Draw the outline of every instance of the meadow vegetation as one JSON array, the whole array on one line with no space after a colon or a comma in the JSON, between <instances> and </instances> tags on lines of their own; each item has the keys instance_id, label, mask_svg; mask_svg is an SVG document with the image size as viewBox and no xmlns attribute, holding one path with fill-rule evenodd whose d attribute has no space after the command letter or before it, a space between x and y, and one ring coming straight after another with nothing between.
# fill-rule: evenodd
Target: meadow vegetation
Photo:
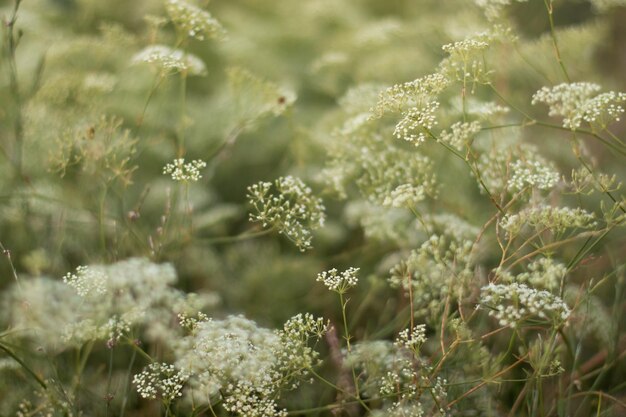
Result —
<instances>
[{"instance_id":1,"label":"meadow vegetation","mask_svg":"<svg viewBox=\"0 0 626 417\"><path fill-rule=\"evenodd\" d=\"M624 317L626 274L626 126L626 0L605 0L0 0L2 21L0 75L0 417L160 416L265 417L305 416L392 417L471 416L626 416L626 341Z\"/></svg>"}]
</instances>

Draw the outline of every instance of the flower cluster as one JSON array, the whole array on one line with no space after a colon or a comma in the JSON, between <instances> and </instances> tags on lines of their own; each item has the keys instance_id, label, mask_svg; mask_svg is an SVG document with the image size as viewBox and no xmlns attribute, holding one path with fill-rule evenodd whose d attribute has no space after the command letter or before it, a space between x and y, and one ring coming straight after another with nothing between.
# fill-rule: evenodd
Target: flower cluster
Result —
<instances>
[{"instance_id":1,"label":"flower cluster","mask_svg":"<svg viewBox=\"0 0 626 417\"><path fill-rule=\"evenodd\" d=\"M151 399L159 398L169 402L182 395L182 389L189 376L184 372L177 369L174 365L163 363L157 363L156 362L148 365L141 373L134 375L133 382L136 386L138 392L142 398Z\"/></svg>"},{"instance_id":2,"label":"flower cluster","mask_svg":"<svg viewBox=\"0 0 626 417\"><path fill-rule=\"evenodd\" d=\"M587 229L595 226L594 215L580 208L542 206L525 209L515 214L508 214L503 217L500 222L500 227L507 231L510 237L516 236L522 230L524 226L528 226L550 230L554 233L559 234L570 228L578 228Z\"/></svg>"},{"instance_id":3,"label":"flower cluster","mask_svg":"<svg viewBox=\"0 0 626 417\"><path fill-rule=\"evenodd\" d=\"M449 78L465 82L467 81L476 82L487 82L490 73L486 68L485 62L482 58L483 53L488 49L495 34L488 32L484 32L454 43L444 45L442 49L450 55L440 63L440 70Z\"/></svg>"},{"instance_id":4,"label":"flower cluster","mask_svg":"<svg viewBox=\"0 0 626 417\"><path fill-rule=\"evenodd\" d=\"M414 308L418 316L437 322L442 311L441 301L450 296L453 300L461 297L473 275L473 269L472 240L443 235L433 235L417 249L411 252L407 259L403 260L391 268L389 281L392 287L401 287L406 294L412 289Z\"/></svg>"},{"instance_id":5,"label":"flower cluster","mask_svg":"<svg viewBox=\"0 0 626 417\"><path fill-rule=\"evenodd\" d=\"M481 129L481 125L477 120L472 122L457 122L450 126L449 130L442 131L439 135L438 140L447 145L458 150L462 150L469 146L475 135L479 133Z\"/></svg>"},{"instance_id":6,"label":"flower cluster","mask_svg":"<svg viewBox=\"0 0 626 417\"><path fill-rule=\"evenodd\" d=\"M87 266L80 266L76 268L76 272L66 274L63 278L63 282L73 288L79 296L84 297L92 294L99 295L104 295L107 291L106 284L107 276L100 270L94 269Z\"/></svg>"},{"instance_id":7,"label":"flower cluster","mask_svg":"<svg viewBox=\"0 0 626 417\"><path fill-rule=\"evenodd\" d=\"M82 345L88 341L105 340L114 343L133 328L144 330L146 340L167 339L174 330L167 330L173 316L187 307L189 297L171 286L176 280L176 273L170 264L157 265L144 259L133 258L110 265L93 265L81 268L74 274L69 274L68 283L46 278L35 279L23 284L24 295L21 302L16 299L14 309L28 308L19 315L13 326L32 332L42 346L54 351ZM85 298L88 294L88 303Z\"/></svg>"},{"instance_id":8,"label":"flower cluster","mask_svg":"<svg viewBox=\"0 0 626 417\"><path fill-rule=\"evenodd\" d=\"M260 182L248 187L248 197L256 212L250 214L250 221L261 222L264 227L271 226L277 229L279 233L283 234L289 239L302 251L311 248L312 231L323 226L325 218L325 209L321 200L312 194L312 190L299 179L291 176L278 178L273 184L269 182Z\"/></svg>"},{"instance_id":9,"label":"flower cluster","mask_svg":"<svg viewBox=\"0 0 626 417\"><path fill-rule=\"evenodd\" d=\"M541 323L547 321L556 327L560 326L569 318L570 310L563 300L547 291L534 289L522 284L513 283L504 285L489 284L481 289L480 303L490 309L489 315L495 317L501 326L517 327L523 322L537 317Z\"/></svg>"},{"instance_id":10,"label":"flower cluster","mask_svg":"<svg viewBox=\"0 0 626 417\"><path fill-rule=\"evenodd\" d=\"M562 263L550 258L539 258L528 265L528 270L515 276L505 271L496 271L496 275L502 278L507 282L527 283L534 288L539 288L549 290L555 290L561 286L564 278L567 273L567 267Z\"/></svg>"},{"instance_id":11,"label":"flower cluster","mask_svg":"<svg viewBox=\"0 0 626 417\"><path fill-rule=\"evenodd\" d=\"M196 56L178 49L173 49L164 45L151 45L134 55L132 59L133 63L147 63L153 65L163 74L168 74L180 72L191 75L202 75L206 74L206 67L203 61Z\"/></svg>"},{"instance_id":12,"label":"flower cluster","mask_svg":"<svg viewBox=\"0 0 626 417\"><path fill-rule=\"evenodd\" d=\"M109 319L107 323L104 327L106 329L107 345L110 346L116 344L119 339L123 336L127 334L131 331L131 325L123 319L115 315Z\"/></svg>"},{"instance_id":13,"label":"flower cluster","mask_svg":"<svg viewBox=\"0 0 626 417\"><path fill-rule=\"evenodd\" d=\"M319 353L309 346L309 341L315 342L320 340L328 330L330 324L321 317L316 318L312 315L308 313L304 314L300 313L288 320L283 326L283 330L278 332L281 339L281 348L277 358L279 363L292 370L290 376L293 380L288 388L294 389L299 385L299 380L303 380L307 376L310 369L317 364Z\"/></svg>"},{"instance_id":14,"label":"flower cluster","mask_svg":"<svg viewBox=\"0 0 626 417\"><path fill-rule=\"evenodd\" d=\"M400 332L396 341L397 345L408 349L414 351L418 351L421 345L427 341L426 334L426 324L421 324L416 326L412 329L406 329Z\"/></svg>"},{"instance_id":15,"label":"flower cluster","mask_svg":"<svg viewBox=\"0 0 626 417\"><path fill-rule=\"evenodd\" d=\"M196 182L203 177L199 171L207 166L206 162L199 160L194 160L186 164L184 158L177 158L171 163L166 164L163 170L163 175L171 175L171 177L174 181L187 182Z\"/></svg>"},{"instance_id":16,"label":"flower cluster","mask_svg":"<svg viewBox=\"0 0 626 417\"><path fill-rule=\"evenodd\" d=\"M558 183L560 176L558 172L552 167L540 160L516 160L511 166L512 173L507 185L512 191L518 191L523 189L528 186L543 190L547 190L552 188Z\"/></svg>"},{"instance_id":17,"label":"flower cluster","mask_svg":"<svg viewBox=\"0 0 626 417\"><path fill-rule=\"evenodd\" d=\"M460 55L458 56L466 57L484 50L489 47L489 43L479 39L469 38L463 40L448 44L442 46L442 50L451 55Z\"/></svg>"},{"instance_id":18,"label":"flower cluster","mask_svg":"<svg viewBox=\"0 0 626 417\"><path fill-rule=\"evenodd\" d=\"M397 84L390 87L380 93L377 104L371 110L372 116L376 118L382 117L387 112L402 112L408 109L419 107L430 101L445 89L449 84L448 79L443 75L439 73L435 73L401 84Z\"/></svg>"},{"instance_id":19,"label":"flower cluster","mask_svg":"<svg viewBox=\"0 0 626 417\"><path fill-rule=\"evenodd\" d=\"M322 283L330 290L342 294L346 292L349 289L355 286L358 282L357 273L360 269L358 268L351 267L340 273L335 268L318 274L317 281Z\"/></svg>"},{"instance_id":20,"label":"flower cluster","mask_svg":"<svg viewBox=\"0 0 626 417\"><path fill-rule=\"evenodd\" d=\"M404 118L399 121L394 130L394 136L399 139L403 139L418 146L425 141L427 135L432 127L437 124L435 113L439 106L438 101L433 101L426 103L422 108L412 107L404 114Z\"/></svg>"},{"instance_id":21,"label":"flower cluster","mask_svg":"<svg viewBox=\"0 0 626 417\"><path fill-rule=\"evenodd\" d=\"M572 130L578 129L583 122L605 128L609 123L620 120L620 116L625 111L621 103L626 102L626 93L610 91L605 93L597 94L601 89L598 84L583 82L563 83L553 87L544 87L533 95L532 104L543 103L549 105L549 116L563 116L563 126Z\"/></svg>"},{"instance_id":22,"label":"flower cluster","mask_svg":"<svg viewBox=\"0 0 626 417\"><path fill-rule=\"evenodd\" d=\"M182 0L168 0L166 4L166 10L171 20L178 29L192 38L203 40L207 38L221 38L224 34L224 30L221 24L207 12L197 7Z\"/></svg>"},{"instance_id":23,"label":"flower cluster","mask_svg":"<svg viewBox=\"0 0 626 417\"><path fill-rule=\"evenodd\" d=\"M222 396L224 409L239 416L264 417L286 416L286 412L278 407L277 402L280 391L297 387L317 358L318 353L308 346L308 342L312 339L318 340L326 330L326 325L322 319L316 319L308 314L304 315L300 314L289 320L282 331L274 331L258 327L255 323L240 316L232 316L222 320L207 320L198 323L194 333L172 342L172 347L178 358L177 367L188 370L190 377L188 383L192 389L195 401L210 402ZM205 393L206 398L200 398L200 393Z\"/></svg>"},{"instance_id":24,"label":"flower cluster","mask_svg":"<svg viewBox=\"0 0 626 417\"><path fill-rule=\"evenodd\" d=\"M376 143L374 149L362 148L358 160L351 162L359 162L363 173L355 180L362 193L366 195L370 201L390 207L403 207L414 204L425 199L427 195L434 195L436 191L436 183L432 160L422 155L412 155L408 158L405 150L386 146L382 143Z\"/></svg>"}]
</instances>

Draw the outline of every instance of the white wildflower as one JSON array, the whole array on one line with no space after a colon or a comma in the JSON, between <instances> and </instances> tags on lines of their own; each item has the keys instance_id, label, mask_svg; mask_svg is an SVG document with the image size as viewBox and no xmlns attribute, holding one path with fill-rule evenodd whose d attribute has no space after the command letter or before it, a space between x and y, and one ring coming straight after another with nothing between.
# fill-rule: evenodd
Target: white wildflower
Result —
<instances>
[{"instance_id":1,"label":"white wildflower","mask_svg":"<svg viewBox=\"0 0 626 417\"><path fill-rule=\"evenodd\" d=\"M142 398L151 399L155 399L159 398L169 402L182 395L182 389L189 376L183 371L177 369L174 365L163 363L158 363L154 362L147 366L141 373L134 375L133 382L136 386L138 392Z\"/></svg>"},{"instance_id":2,"label":"white wildflower","mask_svg":"<svg viewBox=\"0 0 626 417\"><path fill-rule=\"evenodd\" d=\"M190 75L202 75L206 74L206 67L204 63L201 59L194 55L178 49L173 49L164 45L151 45L134 55L132 59L132 63L147 63L153 65L164 74L183 72Z\"/></svg>"},{"instance_id":3,"label":"white wildflower","mask_svg":"<svg viewBox=\"0 0 626 417\"><path fill-rule=\"evenodd\" d=\"M200 172L206 166L206 162L199 160L194 160L186 164L184 158L177 158L171 163L166 164L163 170L163 174L167 175L171 175L171 177L174 181L187 182L196 182L203 177Z\"/></svg>"},{"instance_id":4,"label":"white wildflower","mask_svg":"<svg viewBox=\"0 0 626 417\"><path fill-rule=\"evenodd\" d=\"M63 282L73 288L79 296L84 297L92 294L99 295L104 295L107 291L106 283L107 279L107 275L100 270L88 267L89 266L80 266L76 268L76 272L66 274L63 278Z\"/></svg>"},{"instance_id":5,"label":"white wildflower","mask_svg":"<svg viewBox=\"0 0 626 417\"><path fill-rule=\"evenodd\" d=\"M330 290L342 294L346 292L349 289L357 285L358 281L357 273L361 268L357 268L351 267L341 273L340 274L336 268L331 269L318 274L317 281L322 283Z\"/></svg>"},{"instance_id":6,"label":"white wildflower","mask_svg":"<svg viewBox=\"0 0 626 417\"><path fill-rule=\"evenodd\" d=\"M583 82L565 83L552 87L544 87L533 95L532 104L543 103L549 105L549 116L563 116L563 126L570 129L575 130L579 128L583 122L603 128L613 121L618 121L625 108L620 104L626 101L626 93L610 91L605 93L597 94L601 89L598 84Z\"/></svg>"},{"instance_id":7,"label":"white wildflower","mask_svg":"<svg viewBox=\"0 0 626 417\"><path fill-rule=\"evenodd\" d=\"M467 39L460 41L448 44L442 46L442 50L446 52L451 55L457 54L461 56L468 56L477 52L483 51L489 47L489 43L478 39L471 38L467 38Z\"/></svg>"},{"instance_id":8,"label":"white wildflower","mask_svg":"<svg viewBox=\"0 0 626 417\"><path fill-rule=\"evenodd\" d=\"M517 275L515 279L516 282L527 283L536 288L542 288L548 290L555 290L560 287L564 278L567 273L567 269L566 265L551 258L539 258L528 265L528 271Z\"/></svg>"},{"instance_id":9,"label":"white wildflower","mask_svg":"<svg viewBox=\"0 0 626 417\"><path fill-rule=\"evenodd\" d=\"M435 113L439 106L439 102L432 101L425 104L425 106L420 108L414 107L409 109L403 116L404 116L396 126L394 130L394 136L399 139L403 139L417 146L424 142L431 129L437 124Z\"/></svg>"},{"instance_id":10,"label":"white wildflower","mask_svg":"<svg viewBox=\"0 0 626 417\"><path fill-rule=\"evenodd\" d=\"M452 125L449 130L446 130L440 133L438 140L458 150L462 150L470 145L475 135L479 133L481 129L481 125L477 120L472 122L457 122Z\"/></svg>"},{"instance_id":11,"label":"white wildflower","mask_svg":"<svg viewBox=\"0 0 626 417\"><path fill-rule=\"evenodd\" d=\"M414 351L418 350L421 345L427 341L425 334L426 330L426 324L421 324L416 326L412 329L405 329L399 333L398 337L396 340L396 344L401 347L406 347L406 348Z\"/></svg>"},{"instance_id":12,"label":"white wildflower","mask_svg":"<svg viewBox=\"0 0 626 417\"><path fill-rule=\"evenodd\" d=\"M501 326L517 327L523 322L533 319L543 322L547 321L557 327L563 324L570 317L570 310L562 299L544 290L539 291L522 284L513 283L504 285L489 284L481 289L480 303L484 306L490 308L489 315L497 319Z\"/></svg>"},{"instance_id":13,"label":"white wildflower","mask_svg":"<svg viewBox=\"0 0 626 417\"><path fill-rule=\"evenodd\" d=\"M439 73L434 73L403 84L397 84L388 88L380 93L377 104L371 109L372 117L377 118L381 117L387 112L402 112L412 108L420 108L430 102L449 85L449 80L443 75Z\"/></svg>"},{"instance_id":14,"label":"white wildflower","mask_svg":"<svg viewBox=\"0 0 626 417\"><path fill-rule=\"evenodd\" d=\"M558 183L560 176L558 172L552 167L540 160L520 160L514 161L511 167L512 174L508 181L507 186L514 191L518 191L523 189L527 186L533 187L542 190L547 190L552 188Z\"/></svg>"},{"instance_id":15,"label":"white wildflower","mask_svg":"<svg viewBox=\"0 0 626 417\"><path fill-rule=\"evenodd\" d=\"M524 226L528 226L550 230L555 233L561 233L570 228L580 228L587 229L595 226L595 215L580 208L542 206L525 209L515 214L508 214L504 216L500 222L500 227L507 231L509 237L515 236L521 231Z\"/></svg>"},{"instance_id":16,"label":"white wildflower","mask_svg":"<svg viewBox=\"0 0 626 417\"><path fill-rule=\"evenodd\" d=\"M325 218L325 209L321 200L312 194L312 190L299 179L291 176L278 178L273 184L269 182L260 182L248 187L248 197L256 212L250 214L250 221L261 222L264 227L271 226L276 228L279 233L283 234L295 244L302 251L311 248L312 231L323 226Z\"/></svg>"},{"instance_id":17,"label":"white wildflower","mask_svg":"<svg viewBox=\"0 0 626 417\"><path fill-rule=\"evenodd\" d=\"M202 40L209 38L219 38L223 37L225 32L221 24L216 19L212 17L210 13L182 0L168 0L166 4L166 10L171 20L177 28L191 38Z\"/></svg>"}]
</instances>

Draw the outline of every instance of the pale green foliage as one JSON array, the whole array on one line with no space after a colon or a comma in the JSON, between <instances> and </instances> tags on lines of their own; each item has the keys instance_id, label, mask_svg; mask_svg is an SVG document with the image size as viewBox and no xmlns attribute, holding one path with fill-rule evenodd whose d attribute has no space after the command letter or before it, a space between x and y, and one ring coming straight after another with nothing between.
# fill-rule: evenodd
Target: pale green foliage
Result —
<instances>
[{"instance_id":1,"label":"pale green foliage","mask_svg":"<svg viewBox=\"0 0 626 417\"><path fill-rule=\"evenodd\" d=\"M235 98L235 109L240 120L239 123L246 125L254 122L264 117L271 115L278 116L285 112L294 102L296 98L295 94L290 90L279 86L272 82L264 80L246 69L239 67L232 67L227 70L228 83Z\"/></svg>"},{"instance_id":2,"label":"pale green foliage","mask_svg":"<svg viewBox=\"0 0 626 417\"><path fill-rule=\"evenodd\" d=\"M57 139L57 146L50 156L51 168L62 176L70 169L78 168L83 174L92 177L99 178L104 185L116 181L126 184L131 182L133 171L137 168L133 163L133 157L136 151L137 139L132 137L129 130L123 128L123 123L121 119L103 116L92 124L81 124L73 128L66 129Z\"/></svg>"}]
</instances>

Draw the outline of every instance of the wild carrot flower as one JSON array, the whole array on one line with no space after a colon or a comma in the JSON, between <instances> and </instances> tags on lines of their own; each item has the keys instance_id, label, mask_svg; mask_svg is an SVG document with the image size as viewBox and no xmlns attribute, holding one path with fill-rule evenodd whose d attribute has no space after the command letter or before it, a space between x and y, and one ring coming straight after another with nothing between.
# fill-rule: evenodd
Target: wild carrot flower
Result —
<instances>
[{"instance_id":1,"label":"wild carrot flower","mask_svg":"<svg viewBox=\"0 0 626 417\"><path fill-rule=\"evenodd\" d=\"M261 222L264 227L270 226L274 227L292 241L302 251L311 248L312 231L323 226L325 218L324 207L321 200L312 194L312 190L299 179L291 176L278 178L273 184L269 182L260 182L248 187L248 197L255 212L250 214L250 221Z\"/></svg>"},{"instance_id":2,"label":"wild carrot flower","mask_svg":"<svg viewBox=\"0 0 626 417\"><path fill-rule=\"evenodd\" d=\"M145 63L153 65L157 70L166 75L169 74L183 72L190 75L202 75L206 74L206 67L204 63L201 59L194 55L178 49L173 49L164 45L151 45L134 55L132 59L132 63Z\"/></svg>"},{"instance_id":3,"label":"wild carrot flower","mask_svg":"<svg viewBox=\"0 0 626 417\"><path fill-rule=\"evenodd\" d=\"M87 266L80 266L76 268L76 272L66 274L63 278L63 282L75 289L76 293L81 297L85 297L91 294L101 295L107 292L106 284L107 276L100 270L91 268Z\"/></svg>"},{"instance_id":4,"label":"wild carrot flower","mask_svg":"<svg viewBox=\"0 0 626 417\"><path fill-rule=\"evenodd\" d=\"M544 290L539 291L523 284L514 283L505 285L489 284L481 289L481 304L490 308L489 315L495 317L501 326L519 327L521 323L531 319L548 322L556 327L561 325L569 318L570 310L562 299Z\"/></svg>"},{"instance_id":5,"label":"wild carrot flower","mask_svg":"<svg viewBox=\"0 0 626 417\"><path fill-rule=\"evenodd\" d=\"M171 175L171 177L174 181L187 182L196 182L202 178L201 170L206 167L206 162L199 160L194 160L186 164L184 158L179 158L170 163L166 164L163 170L163 174L167 175Z\"/></svg>"},{"instance_id":6,"label":"wild carrot flower","mask_svg":"<svg viewBox=\"0 0 626 417\"><path fill-rule=\"evenodd\" d=\"M603 128L613 121L618 121L625 110L621 103L626 102L626 93L610 91L598 94L601 88L598 84L584 82L564 83L551 87L544 87L533 95L532 104L543 103L549 105L549 116L563 116L563 126L572 130L578 129L583 122Z\"/></svg>"},{"instance_id":7,"label":"wild carrot flower","mask_svg":"<svg viewBox=\"0 0 626 417\"><path fill-rule=\"evenodd\" d=\"M182 389L188 377L186 373L177 369L174 365L163 363L155 363L150 364L141 373L137 374L133 377L133 382L136 386L138 392L142 398L151 399L161 398L166 401L171 401L176 398L182 396Z\"/></svg>"},{"instance_id":8,"label":"wild carrot flower","mask_svg":"<svg viewBox=\"0 0 626 417\"><path fill-rule=\"evenodd\" d=\"M355 286L358 282L357 272L359 271L359 268L351 267L341 273L340 274L336 268L331 269L318 274L317 281L323 283L329 290L343 294L349 289Z\"/></svg>"}]
</instances>

